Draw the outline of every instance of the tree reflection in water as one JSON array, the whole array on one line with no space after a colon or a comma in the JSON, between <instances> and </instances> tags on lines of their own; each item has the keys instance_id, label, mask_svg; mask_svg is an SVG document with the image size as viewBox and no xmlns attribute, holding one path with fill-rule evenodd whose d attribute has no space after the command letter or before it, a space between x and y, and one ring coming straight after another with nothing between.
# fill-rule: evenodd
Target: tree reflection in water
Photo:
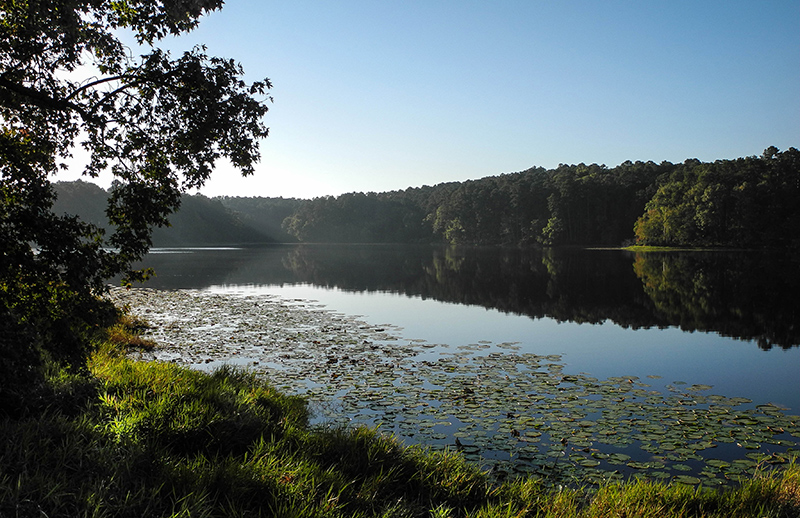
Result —
<instances>
[{"instance_id":1,"label":"tree reflection in water","mask_svg":"<svg viewBox=\"0 0 800 518\"><path fill-rule=\"evenodd\" d=\"M151 254L146 261L160 275L148 284L157 288L194 288L230 284L280 285L301 283L356 292L389 292L461 304L476 305L533 318L549 317L561 322L600 323L609 320L625 328L678 327L686 331L703 331L755 342L763 349L777 347L789 348L800 345L800 299L795 296L800 290L800 269L797 262L785 256L760 252L665 252L634 253L617 250L588 250L575 248L509 249L490 247L453 247L398 245L289 245L260 248L228 250L199 249L179 254Z\"/></svg>"}]
</instances>

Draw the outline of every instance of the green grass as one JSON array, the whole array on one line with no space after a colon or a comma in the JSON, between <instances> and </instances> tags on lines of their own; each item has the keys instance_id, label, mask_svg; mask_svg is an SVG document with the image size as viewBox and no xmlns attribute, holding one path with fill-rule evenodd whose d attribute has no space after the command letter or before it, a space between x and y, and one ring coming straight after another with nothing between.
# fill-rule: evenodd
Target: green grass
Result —
<instances>
[{"instance_id":1,"label":"green grass","mask_svg":"<svg viewBox=\"0 0 800 518\"><path fill-rule=\"evenodd\" d=\"M670 517L794 517L800 515L800 470L795 465L779 474L763 474L734 489L717 490L637 481L598 488L549 490L533 478L495 483L455 452L434 452L418 447L408 448L372 429L310 428L304 400L284 395L244 371L224 368L209 375L170 364L130 360L121 351L128 346L147 347L127 332L128 324L108 333L108 341L92 358L88 377L53 369L48 383L31 396L32 405L19 417L0 419L0 517L99 517L183 516L190 517L254 516L317 517L510 517L514 516L565 517L659 516Z\"/></svg>"}]
</instances>

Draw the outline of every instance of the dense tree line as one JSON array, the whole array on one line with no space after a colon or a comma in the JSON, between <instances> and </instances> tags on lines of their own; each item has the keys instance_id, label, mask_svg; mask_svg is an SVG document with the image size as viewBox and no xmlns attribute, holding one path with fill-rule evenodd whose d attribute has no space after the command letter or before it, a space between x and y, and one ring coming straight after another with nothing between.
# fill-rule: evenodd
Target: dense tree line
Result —
<instances>
[{"instance_id":1,"label":"dense tree line","mask_svg":"<svg viewBox=\"0 0 800 518\"><path fill-rule=\"evenodd\" d=\"M800 152L793 148L783 152L771 147L761 156L705 163L692 159L681 164L627 161L613 168L595 164L561 165L554 169L533 168L525 171L480 179L377 194L352 193L336 197L322 197L304 202L283 224L287 232L302 242L433 242L482 245L618 245L628 243L675 246L795 247L800 239L800 206L796 203L800 189Z\"/></svg>"},{"instance_id":2,"label":"dense tree line","mask_svg":"<svg viewBox=\"0 0 800 518\"><path fill-rule=\"evenodd\" d=\"M521 172L456 183L449 183L378 194L351 194L307 200L285 224L288 233L303 241L346 242L441 242L453 244L505 245L618 243L633 237L632 226L652 194L657 177L675 166L636 162L627 162L614 169L596 165L561 166L554 170L534 168Z\"/></svg>"},{"instance_id":3,"label":"dense tree line","mask_svg":"<svg viewBox=\"0 0 800 518\"><path fill-rule=\"evenodd\" d=\"M800 241L800 153L795 147L781 153L773 147L760 156L704 163L692 158L681 164L627 161L613 168L595 164L561 165L554 169L533 168L522 172L382 193L351 193L308 200L276 198L183 196L182 209L171 218L171 228L156 229L152 239L157 246L281 242L376 243L430 243L521 246L538 245L605 245L638 244L689 247L798 247ZM98 225L103 221L107 193L89 183L59 183L56 208Z\"/></svg>"},{"instance_id":4,"label":"dense tree line","mask_svg":"<svg viewBox=\"0 0 800 518\"><path fill-rule=\"evenodd\" d=\"M289 234L304 242L360 242L365 243L414 242L428 239L430 234L425 221L425 214L419 205L402 198L372 193L352 193L334 197L322 197L302 203L296 212L284 221L284 227Z\"/></svg>"},{"instance_id":5,"label":"dense tree line","mask_svg":"<svg viewBox=\"0 0 800 518\"><path fill-rule=\"evenodd\" d=\"M770 146L761 157L750 157L706 163L688 161L661 182L654 196L646 205L645 212L636 222L635 230L639 242L654 245L752 247L796 247L800 241L800 151L792 148L782 153Z\"/></svg>"},{"instance_id":6,"label":"dense tree line","mask_svg":"<svg viewBox=\"0 0 800 518\"><path fill-rule=\"evenodd\" d=\"M293 198L235 197L224 196L215 199L243 224L264 236L269 240L279 242L294 242L298 239L287 233L283 226L284 220L294 214L303 204L303 200Z\"/></svg>"}]
</instances>

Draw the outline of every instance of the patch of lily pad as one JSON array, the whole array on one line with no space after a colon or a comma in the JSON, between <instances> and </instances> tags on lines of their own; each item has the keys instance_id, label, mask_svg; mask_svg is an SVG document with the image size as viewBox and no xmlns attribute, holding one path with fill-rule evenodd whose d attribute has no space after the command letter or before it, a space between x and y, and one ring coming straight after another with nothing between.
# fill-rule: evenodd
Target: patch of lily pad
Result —
<instances>
[{"instance_id":1,"label":"patch of lily pad","mask_svg":"<svg viewBox=\"0 0 800 518\"><path fill-rule=\"evenodd\" d=\"M713 386L676 381L655 387L662 378L651 374L646 382L637 377L619 376L601 380L586 374L566 374L561 356L525 353L515 344L481 342L454 348L401 338L401 329L385 324L374 326L355 317L332 312L310 301L287 300L267 294L213 293L193 290L161 291L142 289L112 290L111 297L151 323L150 337L160 343L153 358L206 368L229 362L257 370L281 390L306 395L316 411L318 425L366 425L393 434L406 443L457 449L500 479L520 475L537 476L549 483L595 483L634 476L686 484L723 485L752 474L759 469L777 469L799 456L800 418L773 404L755 404L748 399L709 393Z\"/></svg>"}]
</instances>

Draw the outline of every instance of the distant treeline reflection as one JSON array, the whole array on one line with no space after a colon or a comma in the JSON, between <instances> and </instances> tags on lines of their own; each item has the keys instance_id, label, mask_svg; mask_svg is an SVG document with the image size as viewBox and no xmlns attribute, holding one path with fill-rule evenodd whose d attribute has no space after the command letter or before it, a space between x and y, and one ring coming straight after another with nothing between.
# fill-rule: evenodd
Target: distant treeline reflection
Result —
<instances>
[{"instance_id":1,"label":"distant treeline reflection","mask_svg":"<svg viewBox=\"0 0 800 518\"><path fill-rule=\"evenodd\" d=\"M599 323L609 320L624 327L635 328L677 326L686 331L704 331L756 342L763 350L776 346L787 348L800 345L800 306L797 296L799 270L795 261L760 252L711 252L637 253L614 250L586 250L574 248L520 249L378 245L300 245L230 252L231 261L206 258L199 251L194 254L150 256L157 272L173 267L185 271L189 262L207 270L202 274L209 284L269 284L302 283L351 291L385 291L455 303L481 306L534 318L549 317L560 321Z\"/></svg>"}]
</instances>

